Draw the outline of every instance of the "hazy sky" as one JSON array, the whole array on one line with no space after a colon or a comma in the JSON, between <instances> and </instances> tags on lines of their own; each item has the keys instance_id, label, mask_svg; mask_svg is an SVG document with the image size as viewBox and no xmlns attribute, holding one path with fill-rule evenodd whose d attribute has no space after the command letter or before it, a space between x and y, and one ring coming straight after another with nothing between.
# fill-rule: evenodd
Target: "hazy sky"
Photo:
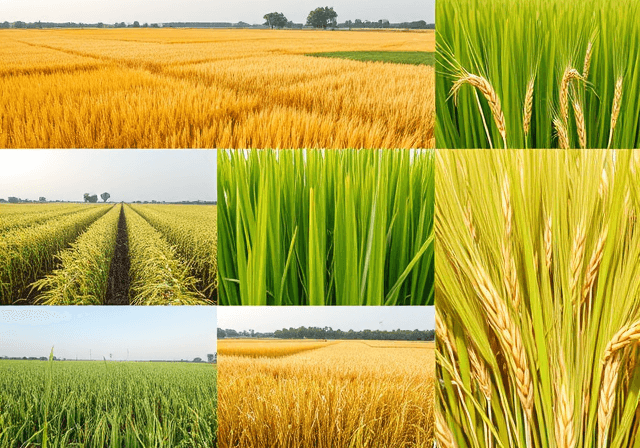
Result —
<instances>
[{"instance_id":1,"label":"hazy sky","mask_svg":"<svg viewBox=\"0 0 640 448\"><path fill-rule=\"evenodd\" d=\"M216 163L216 151L211 150L24 150L0 150L0 198L6 199L10 196L34 200L42 196L49 200L82 201L84 192L99 195L104 192L109 192L111 202L128 202L138 200L176 201L217 200Z\"/></svg>"},{"instance_id":2,"label":"hazy sky","mask_svg":"<svg viewBox=\"0 0 640 448\"><path fill-rule=\"evenodd\" d=\"M434 307L345 307L341 306L329 307L306 306L294 307L260 307L248 306L242 307L228 306L218 308L218 327L224 329L233 329L240 331L253 329L258 332L271 332L279 329L304 326L309 327L322 327L327 326L345 331L352 329L355 331L367 329L376 330L393 330L397 329L408 330L430 330L435 329Z\"/></svg>"},{"instance_id":3,"label":"hazy sky","mask_svg":"<svg viewBox=\"0 0 640 448\"><path fill-rule=\"evenodd\" d=\"M110 353L114 360L126 360L128 348L128 360L173 360L201 358L206 360L206 355L216 351L216 307L193 307L187 306L165 307L119 307L85 306L51 307L0 307L0 356L40 357L49 355L53 345L55 357L71 359L89 359L90 353L93 360L110 359Z\"/></svg>"},{"instance_id":4,"label":"hazy sky","mask_svg":"<svg viewBox=\"0 0 640 448\"><path fill-rule=\"evenodd\" d=\"M339 0L324 3L316 0L239 0L231 2L219 0L28 0L6 0L0 2L0 20L33 22L37 21L58 22L111 23L124 21L130 23L134 21L154 23L173 22L237 22L242 21L254 24L265 22L262 18L266 13L275 11L282 12L288 19L298 23L306 22L306 18L309 12L319 6L331 6L338 14L338 21L361 19L374 21L385 19L396 22L423 20L433 24L435 15L435 0Z\"/></svg>"}]
</instances>

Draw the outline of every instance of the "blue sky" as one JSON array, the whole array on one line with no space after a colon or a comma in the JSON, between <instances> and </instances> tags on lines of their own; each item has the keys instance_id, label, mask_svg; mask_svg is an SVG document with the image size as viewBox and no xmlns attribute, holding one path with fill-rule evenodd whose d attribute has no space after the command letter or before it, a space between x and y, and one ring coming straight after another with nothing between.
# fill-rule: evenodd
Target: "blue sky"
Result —
<instances>
[{"instance_id":1,"label":"blue sky","mask_svg":"<svg viewBox=\"0 0 640 448\"><path fill-rule=\"evenodd\" d=\"M428 330L435 329L435 322L434 307L344 307L340 306L332 307L303 306L297 307L256 307L248 306L242 307L228 306L218 308L218 327L225 329L234 329L240 331L253 329L258 332L269 332L279 329L304 326L309 327L322 327L327 326L345 331L351 329L355 331L367 329L376 330L393 330L397 329L410 330Z\"/></svg>"},{"instance_id":2,"label":"blue sky","mask_svg":"<svg viewBox=\"0 0 640 448\"><path fill-rule=\"evenodd\" d=\"M165 307L129 307L79 306L59 307L0 307L0 357L31 356L39 357L48 355L53 345L55 357L71 359L89 359L90 353L93 360L104 358L118 360L146 360L173 360L201 358L206 359L206 354L216 352L216 307L191 307L187 306Z\"/></svg>"},{"instance_id":3,"label":"blue sky","mask_svg":"<svg viewBox=\"0 0 640 448\"><path fill-rule=\"evenodd\" d=\"M0 150L0 198L6 199L10 196L34 200L43 195L48 200L82 201L85 192L99 195L105 191L111 194L110 202L152 201L217 200L216 161L217 150L132 150Z\"/></svg>"},{"instance_id":4,"label":"blue sky","mask_svg":"<svg viewBox=\"0 0 640 448\"><path fill-rule=\"evenodd\" d=\"M424 20L432 23L435 19L435 0L337 0L325 3L314 0L237 0L233 2L217 0L26 0L0 1L0 19L11 21L31 21L105 23L124 22L172 22L187 21L210 22L233 22L264 23L263 17L266 13L276 11L284 13L288 19L298 23L305 23L308 12L319 6L333 6L340 22L358 19L374 21L385 18L393 22Z\"/></svg>"}]
</instances>

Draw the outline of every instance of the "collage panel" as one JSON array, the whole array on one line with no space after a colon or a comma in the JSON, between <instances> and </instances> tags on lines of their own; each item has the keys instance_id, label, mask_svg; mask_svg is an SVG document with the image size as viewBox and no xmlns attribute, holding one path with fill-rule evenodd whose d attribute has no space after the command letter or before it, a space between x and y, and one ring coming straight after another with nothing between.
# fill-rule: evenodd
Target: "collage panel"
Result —
<instances>
[{"instance_id":1,"label":"collage panel","mask_svg":"<svg viewBox=\"0 0 640 448\"><path fill-rule=\"evenodd\" d=\"M436 6L438 21L437 33L436 128L437 147L447 149L596 148L632 149L640 147L640 108L636 105L640 85L640 21L640 3L634 0L438 0Z\"/></svg>"},{"instance_id":2,"label":"collage panel","mask_svg":"<svg viewBox=\"0 0 640 448\"><path fill-rule=\"evenodd\" d=\"M432 448L434 441L434 416L435 366L434 346L435 326L434 307L218 307L219 388L219 447L316 447L320 448L353 447L387 448L392 447Z\"/></svg>"},{"instance_id":3,"label":"collage panel","mask_svg":"<svg viewBox=\"0 0 640 448\"><path fill-rule=\"evenodd\" d=\"M220 200L218 217L219 239L219 305L433 305L433 250L434 150L282 150L220 151L218 186Z\"/></svg>"},{"instance_id":4,"label":"collage panel","mask_svg":"<svg viewBox=\"0 0 640 448\"><path fill-rule=\"evenodd\" d=\"M211 448L217 445L217 375L215 362L216 344L216 307L109 307L99 306L23 307L10 306L0 308L0 447L150 447L167 448L176 447Z\"/></svg>"},{"instance_id":5,"label":"collage panel","mask_svg":"<svg viewBox=\"0 0 640 448\"><path fill-rule=\"evenodd\" d=\"M0 156L0 305L195 305L216 304L217 298L216 151L38 150L2 150Z\"/></svg>"},{"instance_id":6,"label":"collage panel","mask_svg":"<svg viewBox=\"0 0 640 448\"><path fill-rule=\"evenodd\" d=\"M640 153L636 150L439 150L437 157L436 215L437 375L438 379L436 429L441 447L595 447L637 447L640 371L637 367L640 318L640 239L637 224L640 207Z\"/></svg>"}]
</instances>

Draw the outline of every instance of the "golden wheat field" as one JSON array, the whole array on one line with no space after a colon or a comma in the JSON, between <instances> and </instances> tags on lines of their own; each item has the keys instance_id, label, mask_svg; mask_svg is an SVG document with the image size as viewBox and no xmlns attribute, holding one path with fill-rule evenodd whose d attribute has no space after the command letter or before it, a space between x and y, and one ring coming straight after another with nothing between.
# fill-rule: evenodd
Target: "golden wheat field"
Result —
<instances>
[{"instance_id":1,"label":"golden wheat field","mask_svg":"<svg viewBox=\"0 0 640 448\"><path fill-rule=\"evenodd\" d=\"M435 78L434 67L310 57L307 53L329 51L435 51L435 36L433 32L302 31L298 30L95 29L87 30L0 30L0 148L312 148L402 148L434 146L435 105Z\"/></svg>"},{"instance_id":2,"label":"golden wheat field","mask_svg":"<svg viewBox=\"0 0 640 448\"><path fill-rule=\"evenodd\" d=\"M330 448L353 447L362 448L431 447L433 443L434 367L434 344L427 342L363 341L359 340L339 341L307 340L300 341L246 340L219 340L218 345L219 426L218 441L220 447L305 447ZM272 347L303 348L295 354L282 357L281 351ZM239 352L244 356L232 355Z\"/></svg>"}]
</instances>

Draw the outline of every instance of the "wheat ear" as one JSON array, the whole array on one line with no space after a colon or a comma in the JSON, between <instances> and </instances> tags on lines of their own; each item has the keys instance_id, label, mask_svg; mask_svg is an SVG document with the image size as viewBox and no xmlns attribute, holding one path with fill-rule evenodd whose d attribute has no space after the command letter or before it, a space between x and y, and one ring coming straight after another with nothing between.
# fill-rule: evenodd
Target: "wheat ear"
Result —
<instances>
[{"instance_id":1,"label":"wheat ear","mask_svg":"<svg viewBox=\"0 0 640 448\"><path fill-rule=\"evenodd\" d=\"M599 236L595 249L588 264L581 296L581 303L584 304L593 288L595 281L602 260L606 236L608 231L608 227L606 224Z\"/></svg>"},{"instance_id":2,"label":"wheat ear","mask_svg":"<svg viewBox=\"0 0 640 448\"><path fill-rule=\"evenodd\" d=\"M502 206L505 225L505 234L502 243L502 251L504 275L504 285L508 296L512 298L514 309L518 310L521 300L518 282L516 265L511 248L512 226L512 210L510 198L510 185L508 177L505 175L502 191Z\"/></svg>"},{"instance_id":3,"label":"wheat ear","mask_svg":"<svg viewBox=\"0 0 640 448\"><path fill-rule=\"evenodd\" d=\"M603 358L603 364L608 363L610 359L614 356L616 352L625 348L630 345L640 342L640 320L624 326L615 334L606 347Z\"/></svg>"},{"instance_id":4,"label":"wheat ear","mask_svg":"<svg viewBox=\"0 0 640 448\"><path fill-rule=\"evenodd\" d=\"M497 128L503 140L505 150L507 148L506 139L506 128L504 115L501 106L500 99L488 80L481 76L474 75L469 73L464 73L455 81L451 89L451 93L454 97L454 101L457 101L457 95L459 90L463 85L468 84L478 89L483 95L489 104Z\"/></svg>"},{"instance_id":5,"label":"wheat ear","mask_svg":"<svg viewBox=\"0 0 640 448\"><path fill-rule=\"evenodd\" d=\"M586 236L583 222L580 222L577 228L575 237L574 238L571 252L570 267L570 289L572 301L576 304L578 299L577 295L577 287L580 275L580 271L584 260L585 244Z\"/></svg>"},{"instance_id":6,"label":"wheat ear","mask_svg":"<svg viewBox=\"0 0 640 448\"><path fill-rule=\"evenodd\" d=\"M621 75L617 80L615 88L613 104L612 105L612 111L610 129L610 133L609 140L607 148L610 148L612 141L620 110L622 96L623 90L622 91L623 83L623 78Z\"/></svg>"},{"instance_id":7,"label":"wheat ear","mask_svg":"<svg viewBox=\"0 0 640 448\"><path fill-rule=\"evenodd\" d=\"M544 237L545 259L547 271L551 269L552 257L552 218L550 215L546 221L545 220Z\"/></svg>"},{"instance_id":8,"label":"wheat ear","mask_svg":"<svg viewBox=\"0 0 640 448\"><path fill-rule=\"evenodd\" d=\"M579 139L579 142L581 149L586 149L587 145L586 127L584 114L582 109L578 101L575 101L573 104L577 130Z\"/></svg>"},{"instance_id":9,"label":"wheat ear","mask_svg":"<svg viewBox=\"0 0 640 448\"><path fill-rule=\"evenodd\" d=\"M479 389L487 401L491 401L492 395L492 391L490 375L485 363L476 351L470 338L468 338L469 341L467 347L468 349L469 359L474 377L478 383Z\"/></svg>"},{"instance_id":10,"label":"wheat ear","mask_svg":"<svg viewBox=\"0 0 640 448\"><path fill-rule=\"evenodd\" d=\"M480 266L476 266L475 274L472 278L472 283L476 291L481 298L480 302L484 308L488 321L498 338L504 352L505 359L507 359L515 378L516 389L524 411L530 422L533 416L533 384L521 333L512 318L506 305L498 293L484 269Z\"/></svg>"},{"instance_id":11,"label":"wheat ear","mask_svg":"<svg viewBox=\"0 0 640 448\"><path fill-rule=\"evenodd\" d=\"M566 370L564 367L564 362L560 359L559 364L560 372L556 387L555 420L555 429L557 448L574 448L576 443L574 424L574 402L567 390L566 379Z\"/></svg>"},{"instance_id":12,"label":"wheat ear","mask_svg":"<svg viewBox=\"0 0 640 448\"><path fill-rule=\"evenodd\" d=\"M561 120L556 117L553 121L557 134L561 150L562 149L569 149L569 143L568 134L566 128Z\"/></svg>"},{"instance_id":13,"label":"wheat ear","mask_svg":"<svg viewBox=\"0 0 640 448\"><path fill-rule=\"evenodd\" d=\"M532 115L533 96L534 92L535 77L532 77L528 84L524 102L523 121L523 128L525 136L529 134Z\"/></svg>"},{"instance_id":14,"label":"wheat ear","mask_svg":"<svg viewBox=\"0 0 640 448\"><path fill-rule=\"evenodd\" d=\"M616 394L616 390L621 362L619 353L616 353L605 365L598 404L598 447L605 448L614 409Z\"/></svg>"},{"instance_id":15,"label":"wheat ear","mask_svg":"<svg viewBox=\"0 0 640 448\"><path fill-rule=\"evenodd\" d=\"M591 61L593 46L591 40L588 44L585 56L584 64L583 69L583 73L582 75L585 80L587 79L589 74Z\"/></svg>"},{"instance_id":16,"label":"wheat ear","mask_svg":"<svg viewBox=\"0 0 640 448\"><path fill-rule=\"evenodd\" d=\"M569 104L568 100L569 94L569 88L571 81L578 80L582 80L583 78L577 70L571 67L567 67L564 72L561 82L560 89L560 110L562 119L565 124L568 122L568 114Z\"/></svg>"},{"instance_id":17,"label":"wheat ear","mask_svg":"<svg viewBox=\"0 0 640 448\"><path fill-rule=\"evenodd\" d=\"M435 434L437 443L439 448L455 448L456 444L454 439L453 434L447 423L445 418L441 411L440 406L436 406L435 419Z\"/></svg>"}]
</instances>

